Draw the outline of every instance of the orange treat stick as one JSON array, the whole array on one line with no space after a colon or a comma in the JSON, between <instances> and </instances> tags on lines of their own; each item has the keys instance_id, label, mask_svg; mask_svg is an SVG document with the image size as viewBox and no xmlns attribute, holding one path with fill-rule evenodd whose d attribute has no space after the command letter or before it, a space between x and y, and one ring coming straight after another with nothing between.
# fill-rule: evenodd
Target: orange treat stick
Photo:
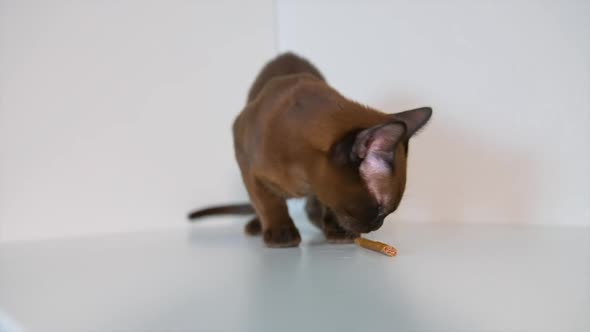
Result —
<instances>
[{"instance_id":1,"label":"orange treat stick","mask_svg":"<svg viewBox=\"0 0 590 332\"><path fill-rule=\"evenodd\" d=\"M380 252L388 256L396 256L397 254L397 250L392 246L379 242L359 237L354 240L355 243L360 246L374 251Z\"/></svg>"}]
</instances>

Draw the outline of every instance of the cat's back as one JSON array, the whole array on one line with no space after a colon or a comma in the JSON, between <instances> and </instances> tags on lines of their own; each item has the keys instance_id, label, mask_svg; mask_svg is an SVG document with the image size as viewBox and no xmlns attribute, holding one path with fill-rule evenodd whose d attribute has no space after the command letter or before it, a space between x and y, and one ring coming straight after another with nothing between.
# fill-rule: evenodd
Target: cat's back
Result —
<instances>
[{"instance_id":1,"label":"cat's back","mask_svg":"<svg viewBox=\"0 0 590 332\"><path fill-rule=\"evenodd\" d=\"M233 123L235 143L248 150L255 149L263 149L265 145L276 142L276 136L283 136L293 130L297 130L297 126L292 121L293 110L297 108L303 99L301 98L302 92L313 90L318 92L327 86L324 81L309 73L292 74L277 76L268 81L255 99L249 102Z\"/></svg>"},{"instance_id":2,"label":"cat's back","mask_svg":"<svg viewBox=\"0 0 590 332\"><path fill-rule=\"evenodd\" d=\"M306 73L322 81L325 81L324 77L318 69L310 62L304 58L293 53L289 52L279 55L270 61L263 67L251 87L248 94L248 102L253 101L270 81L275 78L288 75Z\"/></svg>"}]
</instances>

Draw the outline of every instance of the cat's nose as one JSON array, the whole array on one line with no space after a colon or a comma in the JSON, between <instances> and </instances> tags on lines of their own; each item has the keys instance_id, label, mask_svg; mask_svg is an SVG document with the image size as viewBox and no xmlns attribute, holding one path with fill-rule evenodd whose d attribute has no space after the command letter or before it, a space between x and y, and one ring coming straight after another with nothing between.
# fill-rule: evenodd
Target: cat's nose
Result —
<instances>
[{"instance_id":1,"label":"cat's nose","mask_svg":"<svg viewBox=\"0 0 590 332\"><path fill-rule=\"evenodd\" d=\"M379 215L370 223L369 227L371 231L373 231L379 229L382 225L384 221L385 217L384 215Z\"/></svg>"}]
</instances>

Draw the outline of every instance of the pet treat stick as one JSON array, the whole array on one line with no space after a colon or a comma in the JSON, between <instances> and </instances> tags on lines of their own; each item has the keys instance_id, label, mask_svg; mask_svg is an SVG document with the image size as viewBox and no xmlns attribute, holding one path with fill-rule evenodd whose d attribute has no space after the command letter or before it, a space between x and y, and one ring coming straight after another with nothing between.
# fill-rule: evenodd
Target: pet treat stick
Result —
<instances>
[{"instance_id":1,"label":"pet treat stick","mask_svg":"<svg viewBox=\"0 0 590 332\"><path fill-rule=\"evenodd\" d=\"M388 256L396 256L397 254L397 250L392 246L383 243L370 240L365 238L359 237L354 240L356 244L362 247L375 251L380 252Z\"/></svg>"}]
</instances>

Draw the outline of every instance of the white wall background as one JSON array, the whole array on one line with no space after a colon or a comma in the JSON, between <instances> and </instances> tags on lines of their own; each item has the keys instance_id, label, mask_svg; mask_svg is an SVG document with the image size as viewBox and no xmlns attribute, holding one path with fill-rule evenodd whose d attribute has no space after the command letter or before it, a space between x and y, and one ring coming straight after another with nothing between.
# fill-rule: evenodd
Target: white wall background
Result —
<instances>
[{"instance_id":1,"label":"white wall background","mask_svg":"<svg viewBox=\"0 0 590 332\"><path fill-rule=\"evenodd\" d=\"M394 112L429 104L435 109L431 123L411 144L407 195L393 219L408 221L483 223L525 223L559 225L590 225L590 1L550 1L528 0L503 1L437 0L403 1L304 1L278 1L279 44L280 50L293 50L308 55L322 70L331 84L347 96L385 111Z\"/></svg>"},{"instance_id":2,"label":"white wall background","mask_svg":"<svg viewBox=\"0 0 590 332\"><path fill-rule=\"evenodd\" d=\"M241 1L92 1L22 1L0 0L0 234L2 241L94 233L129 231L186 224L185 214L190 209L204 204L245 198L232 150L231 122L244 104L248 87L259 69L267 59L275 54L273 4L271 0Z\"/></svg>"},{"instance_id":3,"label":"white wall background","mask_svg":"<svg viewBox=\"0 0 590 332\"><path fill-rule=\"evenodd\" d=\"M245 199L233 156L230 130L231 122L243 104L248 87L261 65L279 50L296 50L314 61L337 89L351 98L391 112L428 104L434 107L434 120L412 143L410 175L406 199L395 219L411 222L534 223L557 225L590 225L590 6L588 1L377 1L249 1L247 5L240 1L78 1L0 0L0 241L140 230L185 225L185 213L194 206Z\"/></svg>"}]
</instances>

